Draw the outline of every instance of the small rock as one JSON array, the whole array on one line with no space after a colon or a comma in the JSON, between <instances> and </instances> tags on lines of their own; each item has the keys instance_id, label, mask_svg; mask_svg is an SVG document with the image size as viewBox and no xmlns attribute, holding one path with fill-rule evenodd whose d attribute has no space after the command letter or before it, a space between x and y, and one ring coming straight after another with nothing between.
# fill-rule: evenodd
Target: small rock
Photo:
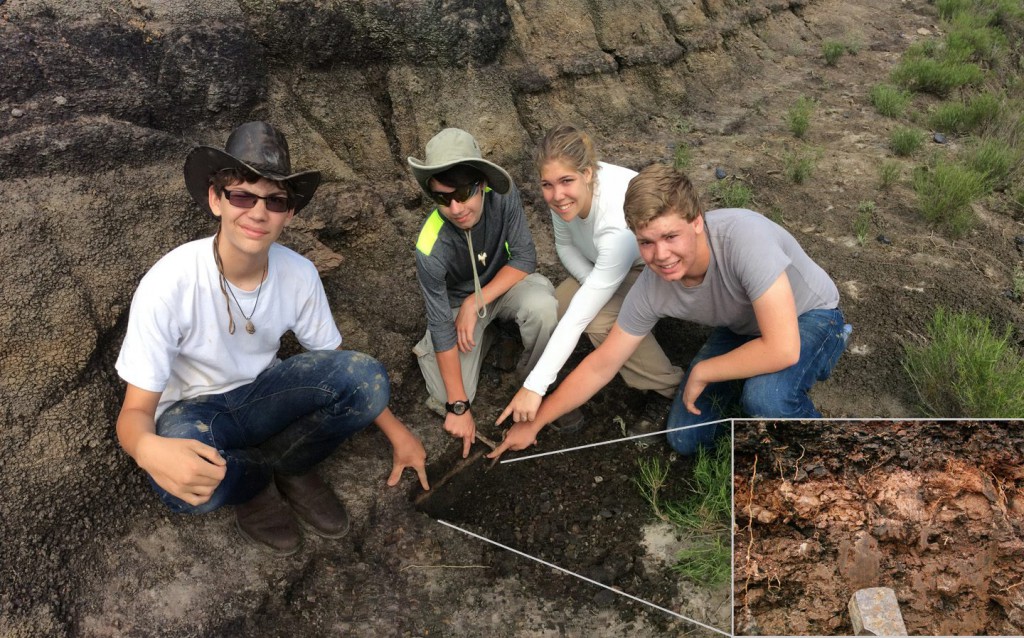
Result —
<instances>
[{"instance_id":1,"label":"small rock","mask_svg":"<svg viewBox=\"0 0 1024 638\"><path fill-rule=\"evenodd\" d=\"M599 516L604 519L608 519L612 517L613 513L609 510L608 509L604 509L599 512Z\"/></svg>"},{"instance_id":2,"label":"small rock","mask_svg":"<svg viewBox=\"0 0 1024 638\"><path fill-rule=\"evenodd\" d=\"M933 138L934 142L940 144L944 144L947 142L947 138L941 133L934 133Z\"/></svg>"},{"instance_id":3,"label":"small rock","mask_svg":"<svg viewBox=\"0 0 1024 638\"><path fill-rule=\"evenodd\" d=\"M600 483L604 481L603 477L599 476L595 476L594 478L594 482L596 483Z\"/></svg>"},{"instance_id":4,"label":"small rock","mask_svg":"<svg viewBox=\"0 0 1024 638\"><path fill-rule=\"evenodd\" d=\"M1019 235L1014 238L1015 245L1018 251L1024 252L1024 235Z\"/></svg>"},{"instance_id":5,"label":"small rock","mask_svg":"<svg viewBox=\"0 0 1024 638\"><path fill-rule=\"evenodd\" d=\"M59 106L63 106L67 105L68 101L66 97L62 96L56 96L53 100L55 104Z\"/></svg>"},{"instance_id":6,"label":"small rock","mask_svg":"<svg viewBox=\"0 0 1024 638\"><path fill-rule=\"evenodd\" d=\"M893 636L907 636L907 632L895 593L890 587L877 587L860 590L854 593L848 604L854 635Z\"/></svg>"},{"instance_id":7,"label":"small rock","mask_svg":"<svg viewBox=\"0 0 1024 638\"><path fill-rule=\"evenodd\" d=\"M886 236L883 234L881 234L876 237L876 241L885 245L891 245L892 241Z\"/></svg>"},{"instance_id":8,"label":"small rock","mask_svg":"<svg viewBox=\"0 0 1024 638\"><path fill-rule=\"evenodd\" d=\"M922 27L917 29L917 34L924 36L932 35L931 34L931 32L927 29Z\"/></svg>"},{"instance_id":9,"label":"small rock","mask_svg":"<svg viewBox=\"0 0 1024 638\"><path fill-rule=\"evenodd\" d=\"M610 590L606 589L603 589L595 595L593 600L596 605L603 606L609 605L616 600L616 594Z\"/></svg>"},{"instance_id":10,"label":"small rock","mask_svg":"<svg viewBox=\"0 0 1024 638\"><path fill-rule=\"evenodd\" d=\"M715 177L720 180L725 178L728 175L725 169L721 167L717 167L715 170Z\"/></svg>"},{"instance_id":11,"label":"small rock","mask_svg":"<svg viewBox=\"0 0 1024 638\"><path fill-rule=\"evenodd\" d=\"M21 109L17 108L15 108L11 110L11 115L16 118L20 118L20 117L24 116L25 112Z\"/></svg>"}]
</instances>

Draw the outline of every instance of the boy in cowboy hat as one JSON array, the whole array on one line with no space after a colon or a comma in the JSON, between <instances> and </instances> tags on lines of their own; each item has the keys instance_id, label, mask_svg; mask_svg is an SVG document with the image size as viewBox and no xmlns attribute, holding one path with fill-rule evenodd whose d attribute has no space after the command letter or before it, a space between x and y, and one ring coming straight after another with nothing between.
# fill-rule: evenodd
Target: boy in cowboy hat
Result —
<instances>
[{"instance_id":1,"label":"boy in cowboy hat","mask_svg":"<svg viewBox=\"0 0 1024 638\"><path fill-rule=\"evenodd\" d=\"M427 332L414 349L431 398L427 402L437 411L444 405L446 432L463 439L463 456L467 456L477 430L472 412L482 360L491 341L485 330L494 319L516 320L525 349L517 370L524 379L544 351L557 320L557 304L551 282L536 271L536 254L517 189L505 169L483 158L475 138L464 130L449 127L436 135L427 143L425 159L407 158L419 186L436 205L419 234L415 253L418 278L426 304Z\"/></svg>"},{"instance_id":2,"label":"boy in cowboy hat","mask_svg":"<svg viewBox=\"0 0 1024 638\"><path fill-rule=\"evenodd\" d=\"M240 533L283 556L297 551L302 541L295 515L317 534L334 539L347 532L348 520L343 504L312 468L346 439L375 421L394 448L394 466L388 484L395 485L405 467L415 468L426 490L425 453L420 441L387 409L390 382L381 364L365 354L338 349L342 341L316 269L310 261L275 242L292 217L309 203L321 180L317 170L292 173L286 137L266 122L249 122L234 129L223 150L200 145L188 155L184 168L187 190L201 207L220 221L216 235L182 245L161 258L142 279L133 299L127 331L115 368L128 385L116 428L121 447L147 472L157 494L175 512L202 513L233 504ZM281 336L290 329L307 351L281 362L276 358Z\"/></svg>"}]
</instances>

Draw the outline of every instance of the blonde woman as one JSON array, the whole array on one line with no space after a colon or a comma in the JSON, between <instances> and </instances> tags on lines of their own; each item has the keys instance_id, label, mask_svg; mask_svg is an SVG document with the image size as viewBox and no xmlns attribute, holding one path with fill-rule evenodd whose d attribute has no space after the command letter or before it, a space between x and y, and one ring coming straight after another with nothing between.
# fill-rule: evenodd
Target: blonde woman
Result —
<instances>
[{"instance_id":1,"label":"blonde woman","mask_svg":"<svg viewBox=\"0 0 1024 638\"><path fill-rule=\"evenodd\" d=\"M615 322L623 299L644 267L634 235L626 226L623 203L627 186L636 173L629 169L599 161L590 135L571 125L563 124L549 130L538 148L536 160L543 195L551 213L556 250L562 263L570 275L557 289L559 322L541 357L520 389L499 418L499 423L511 414L515 422L532 421L544 396L575 347L581 334L585 332L596 348L602 343ZM649 334L619 372L629 387L648 391L648 404L633 431L655 431L661 428L683 374L681 368L672 365L653 336ZM571 429L573 420L562 418L563 429Z\"/></svg>"}]
</instances>

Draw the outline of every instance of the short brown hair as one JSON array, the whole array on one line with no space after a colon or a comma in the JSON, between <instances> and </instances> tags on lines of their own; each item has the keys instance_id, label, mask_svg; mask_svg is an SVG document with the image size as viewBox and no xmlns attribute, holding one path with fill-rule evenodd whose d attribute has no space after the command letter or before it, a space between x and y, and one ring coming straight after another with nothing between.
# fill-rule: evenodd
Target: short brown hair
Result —
<instances>
[{"instance_id":1,"label":"short brown hair","mask_svg":"<svg viewBox=\"0 0 1024 638\"><path fill-rule=\"evenodd\" d=\"M597 154L592 140L588 134L571 124L560 124L549 130L542 140L535 154L536 169L540 172L549 161L560 161L579 173L583 173L585 169L590 168L595 178L598 170Z\"/></svg>"},{"instance_id":2,"label":"short brown hair","mask_svg":"<svg viewBox=\"0 0 1024 638\"><path fill-rule=\"evenodd\" d=\"M674 212L690 223L704 213L696 192L687 176L670 165L657 163L645 167L630 182L625 195L624 208L627 225L635 232L643 228L660 216Z\"/></svg>"}]
</instances>

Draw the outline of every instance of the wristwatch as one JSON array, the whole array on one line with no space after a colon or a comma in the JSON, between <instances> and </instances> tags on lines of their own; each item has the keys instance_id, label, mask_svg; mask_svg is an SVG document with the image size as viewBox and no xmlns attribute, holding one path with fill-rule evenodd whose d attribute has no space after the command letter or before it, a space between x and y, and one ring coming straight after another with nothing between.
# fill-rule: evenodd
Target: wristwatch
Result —
<instances>
[{"instance_id":1,"label":"wristwatch","mask_svg":"<svg viewBox=\"0 0 1024 638\"><path fill-rule=\"evenodd\" d=\"M468 400L459 400L454 402L445 404L446 412L461 416L470 410L471 406Z\"/></svg>"}]
</instances>

